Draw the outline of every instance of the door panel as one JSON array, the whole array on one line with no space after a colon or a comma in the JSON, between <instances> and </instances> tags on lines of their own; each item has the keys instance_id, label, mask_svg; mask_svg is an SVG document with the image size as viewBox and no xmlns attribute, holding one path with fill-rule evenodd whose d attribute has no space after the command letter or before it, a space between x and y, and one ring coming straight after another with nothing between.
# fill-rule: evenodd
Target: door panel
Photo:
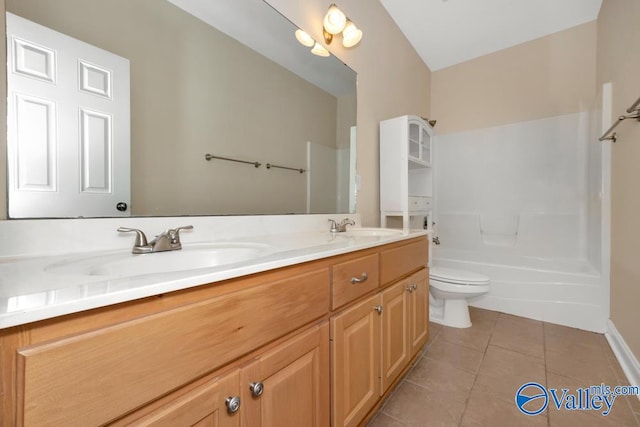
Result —
<instances>
[{"instance_id":1,"label":"door panel","mask_svg":"<svg viewBox=\"0 0 640 427\"><path fill-rule=\"evenodd\" d=\"M380 395L380 314L373 309L380 305L380 295L375 295L340 314L331 319L333 373L332 371L333 387L332 405L333 426L356 426L376 403Z\"/></svg>"},{"instance_id":2,"label":"door panel","mask_svg":"<svg viewBox=\"0 0 640 427\"><path fill-rule=\"evenodd\" d=\"M329 425L329 341L328 324L324 323L294 337L258 358L259 359L242 370L243 413L242 424L246 427L324 427ZM258 396L254 396L251 387L258 383L262 385L262 393Z\"/></svg>"},{"instance_id":3,"label":"door panel","mask_svg":"<svg viewBox=\"0 0 640 427\"><path fill-rule=\"evenodd\" d=\"M120 201L130 205L130 101L129 60L14 15L7 12L8 59L7 65L8 99L7 132L9 216L13 218L46 217L85 217L130 216L129 211L121 212L115 208Z\"/></svg>"},{"instance_id":4,"label":"door panel","mask_svg":"<svg viewBox=\"0 0 640 427\"><path fill-rule=\"evenodd\" d=\"M409 317L410 327L410 334L411 356L415 355L426 343L428 336L429 308L428 269L423 269L413 275L409 278L411 284L417 285L415 289L410 296L410 313Z\"/></svg>"},{"instance_id":5,"label":"door panel","mask_svg":"<svg viewBox=\"0 0 640 427\"><path fill-rule=\"evenodd\" d=\"M383 394L403 370L410 358L409 351L409 325L408 321L409 305L409 293L407 289L408 281L404 280L382 292L382 304L383 308L382 319L382 385L381 394Z\"/></svg>"}]
</instances>

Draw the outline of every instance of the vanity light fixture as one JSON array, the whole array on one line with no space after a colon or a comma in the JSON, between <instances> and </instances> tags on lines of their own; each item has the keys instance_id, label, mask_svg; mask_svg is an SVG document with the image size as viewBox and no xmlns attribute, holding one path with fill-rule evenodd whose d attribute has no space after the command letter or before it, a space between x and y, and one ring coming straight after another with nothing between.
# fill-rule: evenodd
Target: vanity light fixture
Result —
<instances>
[{"instance_id":1,"label":"vanity light fixture","mask_svg":"<svg viewBox=\"0 0 640 427\"><path fill-rule=\"evenodd\" d=\"M318 43L316 41L315 44L311 51L312 54L323 57L328 57L330 54L328 50Z\"/></svg>"},{"instance_id":2,"label":"vanity light fixture","mask_svg":"<svg viewBox=\"0 0 640 427\"><path fill-rule=\"evenodd\" d=\"M331 4L323 20L323 33L325 42L330 45L335 35L342 33L343 39L342 43L344 47L352 47L358 44L362 38L363 34L355 25L335 4Z\"/></svg>"},{"instance_id":3,"label":"vanity light fixture","mask_svg":"<svg viewBox=\"0 0 640 427\"><path fill-rule=\"evenodd\" d=\"M295 36L298 41L299 42L303 45L307 47L311 47L315 45L315 40L308 34L304 31L300 29L299 29L295 31Z\"/></svg>"},{"instance_id":4,"label":"vanity light fixture","mask_svg":"<svg viewBox=\"0 0 640 427\"><path fill-rule=\"evenodd\" d=\"M311 52L312 54L323 57L327 57L331 55L328 50L318 43L307 33L300 29L295 31L295 36L298 41L303 45L307 47L312 47Z\"/></svg>"}]
</instances>

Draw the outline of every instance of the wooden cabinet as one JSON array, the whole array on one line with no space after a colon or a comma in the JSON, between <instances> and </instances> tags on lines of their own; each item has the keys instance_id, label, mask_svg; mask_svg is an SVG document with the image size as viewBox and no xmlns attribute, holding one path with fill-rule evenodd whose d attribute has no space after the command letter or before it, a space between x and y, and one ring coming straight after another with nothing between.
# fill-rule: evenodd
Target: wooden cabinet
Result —
<instances>
[{"instance_id":1,"label":"wooden cabinet","mask_svg":"<svg viewBox=\"0 0 640 427\"><path fill-rule=\"evenodd\" d=\"M150 426L295 427L360 426L380 401L387 388L397 380L426 339L428 276L425 269L428 247L426 236L347 254L75 314L0 330L0 426L146 425ZM229 413L226 400L237 397L241 404L237 413ZM416 284L416 289L408 292L408 284Z\"/></svg>"},{"instance_id":2,"label":"wooden cabinet","mask_svg":"<svg viewBox=\"0 0 640 427\"><path fill-rule=\"evenodd\" d=\"M409 336L410 352L413 357L426 343L428 338L429 310L429 274L427 268L416 273L409 278L408 283L412 290L409 294L408 309Z\"/></svg>"},{"instance_id":3,"label":"wooden cabinet","mask_svg":"<svg viewBox=\"0 0 640 427\"><path fill-rule=\"evenodd\" d=\"M212 298L205 299L195 304L177 308L69 337L25 348L18 351L19 390L25 401L23 413L24 425L65 424L78 417L89 425L107 422L158 397L165 390L173 390L194 379L206 374L243 355L327 313L329 276L328 268L321 268ZM127 381L127 393L121 393L123 381Z\"/></svg>"},{"instance_id":4,"label":"wooden cabinet","mask_svg":"<svg viewBox=\"0 0 640 427\"><path fill-rule=\"evenodd\" d=\"M374 406L380 397L380 383L379 379L380 363L380 320L381 310L380 295L376 294L353 306L331 319L332 359L332 401L333 427L357 426L360 422Z\"/></svg>"},{"instance_id":5,"label":"wooden cabinet","mask_svg":"<svg viewBox=\"0 0 640 427\"><path fill-rule=\"evenodd\" d=\"M428 270L423 268L417 272L395 283L374 295L348 308L331 319L332 355L332 389L333 427L358 426L389 388L407 369L412 359L426 342L428 329Z\"/></svg>"},{"instance_id":6,"label":"wooden cabinet","mask_svg":"<svg viewBox=\"0 0 640 427\"><path fill-rule=\"evenodd\" d=\"M380 122L380 197L381 223L382 227L386 226L387 217L402 217L404 229L409 228L409 218L418 216L431 217L433 190L432 150L433 128L422 118L415 116L402 116Z\"/></svg>"},{"instance_id":7,"label":"wooden cabinet","mask_svg":"<svg viewBox=\"0 0 640 427\"><path fill-rule=\"evenodd\" d=\"M242 369L241 377L242 399L242 427L320 427L329 426L329 326L326 322L291 339L285 343L262 355L254 362Z\"/></svg>"},{"instance_id":8,"label":"wooden cabinet","mask_svg":"<svg viewBox=\"0 0 640 427\"><path fill-rule=\"evenodd\" d=\"M428 332L428 269L423 269L385 290L382 294L382 338L381 342L382 354L382 370L381 374L382 390L383 395L403 371L411 360L426 343Z\"/></svg>"},{"instance_id":9,"label":"wooden cabinet","mask_svg":"<svg viewBox=\"0 0 640 427\"><path fill-rule=\"evenodd\" d=\"M240 427L240 410L241 404L235 406L239 400L240 389L239 370L234 371L219 378L215 378L171 400L141 417L134 415L123 420L114 425L122 425L143 427L173 427L178 426L201 427Z\"/></svg>"},{"instance_id":10,"label":"wooden cabinet","mask_svg":"<svg viewBox=\"0 0 640 427\"><path fill-rule=\"evenodd\" d=\"M409 334L409 294L410 288L409 281L405 279L383 291L381 297L383 311L381 317L382 325L381 352L382 356L381 375L381 394L384 394L410 361Z\"/></svg>"}]
</instances>

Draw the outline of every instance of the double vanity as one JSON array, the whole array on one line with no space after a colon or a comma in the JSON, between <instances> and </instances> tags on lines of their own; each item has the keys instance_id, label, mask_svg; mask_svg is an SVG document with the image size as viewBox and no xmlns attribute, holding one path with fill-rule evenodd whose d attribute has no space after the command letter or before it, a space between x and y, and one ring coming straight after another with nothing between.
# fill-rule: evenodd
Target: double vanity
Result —
<instances>
[{"instance_id":1,"label":"double vanity","mask_svg":"<svg viewBox=\"0 0 640 427\"><path fill-rule=\"evenodd\" d=\"M349 216L356 223L342 232L329 231L328 215L311 215L295 219L284 216L266 217L189 218L195 229L181 231L182 249L139 255L131 254L135 236L115 232L120 224L143 229L157 228L163 218L76 221L73 226L88 229L66 239L66 252L46 238L36 251L23 242L11 241L11 233L23 226L18 223L0 229L0 237L8 238L14 252L0 255L0 372L2 399L0 425L41 426L45 425L280 426L358 426L369 418L424 345L428 334L428 242L426 232L361 228L358 216ZM67 230L64 219L54 225L33 221L31 227L46 229L50 240ZM179 227L181 218L171 218L163 227Z\"/></svg>"}]
</instances>

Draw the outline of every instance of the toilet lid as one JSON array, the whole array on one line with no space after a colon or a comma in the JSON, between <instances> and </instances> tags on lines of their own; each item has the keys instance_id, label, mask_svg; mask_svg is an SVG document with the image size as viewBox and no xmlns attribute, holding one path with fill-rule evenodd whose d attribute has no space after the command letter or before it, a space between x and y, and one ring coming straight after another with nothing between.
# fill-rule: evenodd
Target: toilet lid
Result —
<instances>
[{"instance_id":1,"label":"toilet lid","mask_svg":"<svg viewBox=\"0 0 640 427\"><path fill-rule=\"evenodd\" d=\"M479 285L485 285L489 283L490 279L489 277L482 274L461 270L435 267L429 269L429 277L436 280L448 283L458 284Z\"/></svg>"}]
</instances>

